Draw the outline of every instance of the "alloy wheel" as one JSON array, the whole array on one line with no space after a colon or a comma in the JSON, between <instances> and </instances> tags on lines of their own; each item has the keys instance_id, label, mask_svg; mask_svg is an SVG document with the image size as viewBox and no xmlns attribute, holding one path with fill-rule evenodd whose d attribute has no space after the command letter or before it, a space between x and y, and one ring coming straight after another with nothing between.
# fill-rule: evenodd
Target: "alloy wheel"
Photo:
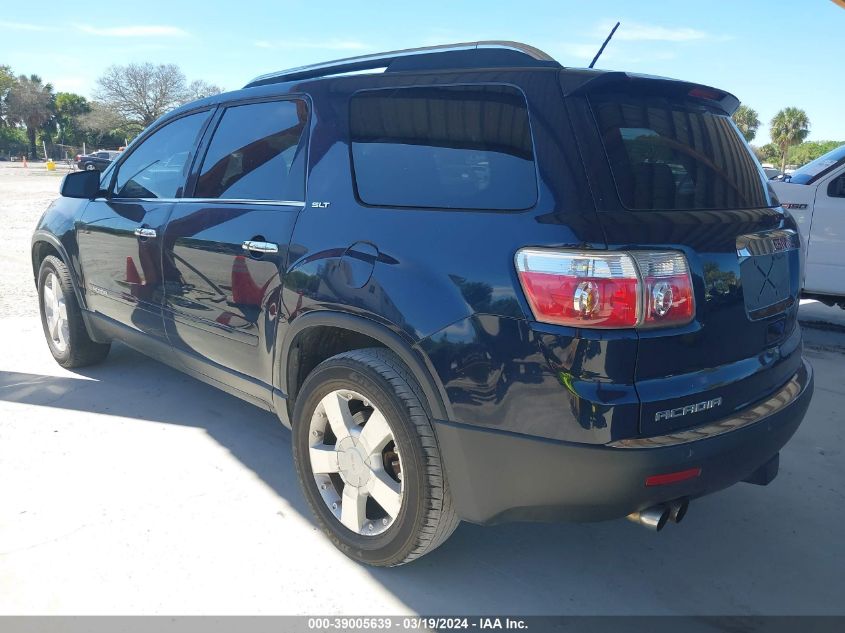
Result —
<instances>
[{"instance_id":1,"label":"alloy wheel","mask_svg":"<svg viewBox=\"0 0 845 633\"><path fill-rule=\"evenodd\" d=\"M342 389L330 392L320 400L312 416L309 431L309 454L312 473L322 499L338 521L354 533L366 536L375 536L389 529L399 515L403 500L402 466L394 435L386 418L366 397L352 390Z\"/></svg>"},{"instance_id":2,"label":"alloy wheel","mask_svg":"<svg viewBox=\"0 0 845 633\"><path fill-rule=\"evenodd\" d=\"M69 327L66 302L62 287L56 274L52 272L45 277L42 293L45 319L46 319L48 334L55 349L60 353L64 353L68 347L69 337Z\"/></svg>"}]
</instances>

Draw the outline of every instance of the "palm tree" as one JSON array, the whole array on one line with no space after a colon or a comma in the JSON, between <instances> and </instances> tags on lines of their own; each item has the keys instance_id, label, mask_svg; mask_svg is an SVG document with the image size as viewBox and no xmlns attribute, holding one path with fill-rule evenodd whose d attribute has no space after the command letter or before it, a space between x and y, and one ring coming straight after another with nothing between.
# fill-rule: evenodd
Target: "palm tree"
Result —
<instances>
[{"instance_id":1,"label":"palm tree","mask_svg":"<svg viewBox=\"0 0 845 633\"><path fill-rule=\"evenodd\" d=\"M36 151L36 135L38 130L50 123L54 116L53 101L53 88L51 84L44 84L39 76L35 75L28 77L20 75L10 90L7 99L8 111L7 116L14 123L25 126L29 144L29 152L31 160L37 158Z\"/></svg>"},{"instance_id":2,"label":"palm tree","mask_svg":"<svg viewBox=\"0 0 845 633\"><path fill-rule=\"evenodd\" d=\"M772 140L779 148L781 155L781 172L785 172L786 166L787 154L790 147L799 144L805 140L809 133L810 121L805 111L794 107L788 107L779 111L772 120L770 133Z\"/></svg>"},{"instance_id":3,"label":"palm tree","mask_svg":"<svg viewBox=\"0 0 845 633\"><path fill-rule=\"evenodd\" d=\"M753 109L745 105L740 105L732 116L734 122L747 141L750 142L755 138L757 130L761 124L757 112Z\"/></svg>"}]
</instances>

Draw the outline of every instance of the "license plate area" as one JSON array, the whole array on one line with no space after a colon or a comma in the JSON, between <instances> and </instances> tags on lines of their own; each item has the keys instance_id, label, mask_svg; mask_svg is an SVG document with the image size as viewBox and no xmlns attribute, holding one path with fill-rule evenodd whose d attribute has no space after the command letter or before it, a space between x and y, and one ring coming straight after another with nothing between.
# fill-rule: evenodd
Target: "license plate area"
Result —
<instances>
[{"instance_id":1,"label":"license plate area","mask_svg":"<svg viewBox=\"0 0 845 633\"><path fill-rule=\"evenodd\" d=\"M739 259L740 273L746 311L751 320L759 320L785 311L795 303L798 259L800 244L797 234L791 230L778 230L740 236L736 242L737 254Z\"/></svg>"}]
</instances>

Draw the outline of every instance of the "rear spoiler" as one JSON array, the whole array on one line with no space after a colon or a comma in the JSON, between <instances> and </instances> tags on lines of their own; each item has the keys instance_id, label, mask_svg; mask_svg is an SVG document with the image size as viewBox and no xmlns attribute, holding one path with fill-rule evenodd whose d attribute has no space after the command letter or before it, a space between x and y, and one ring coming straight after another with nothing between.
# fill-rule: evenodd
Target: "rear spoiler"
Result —
<instances>
[{"instance_id":1,"label":"rear spoiler","mask_svg":"<svg viewBox=\"0 0 845 633\"><path fill-rule=\"evenodd\" d=\"M700 99L714 103L730 116L738 108L740 101L736 96L723 90L704 85L661 77L614 71L605 71L586 69L566 69L559 74L564 96L570 96L600 92L621 90L635 94L653 94Z\"/></svg>"}]
</instances>

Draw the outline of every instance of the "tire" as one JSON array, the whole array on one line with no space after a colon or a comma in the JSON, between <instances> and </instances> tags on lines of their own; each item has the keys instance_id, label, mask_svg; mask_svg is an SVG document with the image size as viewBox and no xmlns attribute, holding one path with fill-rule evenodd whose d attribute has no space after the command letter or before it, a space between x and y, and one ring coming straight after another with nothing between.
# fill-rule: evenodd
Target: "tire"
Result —
<instances>
[{"instance_id":1,"label":"tire","mask_svg":"<svg viewBox=\"0 0 845 633\"><path fill-rule=\"evenodd\" d=\"M56 256L47 256L42 262L39 270L38 283L39 306L43 330L51 353L58 364L66 368L84 367L98 363L105 359L110 349L110 343L99 343L92 340L88 334L72 284L68 267ZM56 314L65 318L53 319Z\"/></svg>"},{"instance_id":2,"label":"tire","mask_svg":"<svg viewBox=\"0 0 845 633\"><path fill-rule=\"evenodd\" d=\"M295 466L306 498L320 526L335 546L352 559L373 566L395 566L407 563L435 549L449 537L459 523L443 471L439 452L430 420L422 404L421 390L407 368L395 354L383 348L369 348L342 353L323 362L309 374L297 396L293 419L293 449ZM312 466L313 450L328 451L348 440L337 440L326 406L338 393L342 404L344 397L350 397L346 411L353 412L350 438L356 438L359 455L370 454L369 461L357 463L364 473L350 489L350 482L357 476L345 451L334 448L338 463L346 466L331 474L318 474ZM398 505L379 505L375 491L365 500L358 534L343 523L347 490L359 491L375 485L376 478L400 489ZM384 429L381 420L387 423L392 444L388 441L380 455L367 452L365 428ZM332 509L332 499L339 502L340 509ZM383 414L379 422L375 422L377 413ZM322 423L326 431L315 431Z\"/></svg>"},{"instance_id":3,"label":"tire","mask_svg":"<svg viewBox=\"0 0 845 633\"><path fill-rule=\"evenodd\" d=\"M97 170L97 166L92 163L85 163L83 168L87 171L93 171Z\"/></svg>"}]
</instances>

